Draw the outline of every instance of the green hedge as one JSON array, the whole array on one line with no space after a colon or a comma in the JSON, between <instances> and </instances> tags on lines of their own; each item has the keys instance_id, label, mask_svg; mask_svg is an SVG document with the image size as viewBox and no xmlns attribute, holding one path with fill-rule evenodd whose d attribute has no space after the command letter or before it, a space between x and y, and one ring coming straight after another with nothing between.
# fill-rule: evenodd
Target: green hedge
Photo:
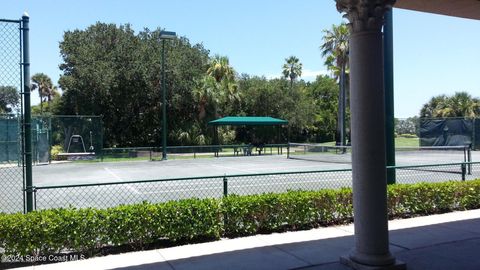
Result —
<instances>
[{"instance_id":1,"label":"green hedge","mask_svg":"<svg viewBox=\"0 0 480 270\"><path fill-rule=\"evenodd\" d=\"M389 186L387 193L388 205L388 213L391 218L398 218L419 215L424 215L442 213L458 210L475 209L480 207L480 180L473 180L475 181L461 182L423 183L413 184L399 184Z\"/></svg>"},{"instance_id":2,"label":"green hedge","mask_svg":"<svg viewBox=\"0 0 480 270\"><path fill-rule=\"evenodd\" d=\"M150 244L165 240L173 243L181 241L181 243L204 240L289 230L295 230L351 222L353 217L351 189L306 191L292 191L281 194L267 194L244 196L231 195L222 199L192 199L155 204L146 203L134 205L127 205L106 209L55 209L38 211L26 214L0 214L0 248L4 249L5 254L29 255L48 254L68 251L91 255L98 253L101 247L127 245L134 249L143 249ZM393 218L440 213L456 210L480 208L480 180L464 182L425 183L409 185L393 185L388 187L388 207L389 217Z\"/></svg>"},{"instance_id":3,"label":"green hedge","mask_svg":"<svg viewBox=\"0 0 480 270\"><path fill-rule=\"evenodd\" d=\"M271 193L267 194L244 196L229 196L223 199L223 210L225 214L225 220L224 224L225 232L225 236L230 236L249 235L259 233L265 233L279 231L303 229L347 221L351 221L352 215L352 198L351 189L341 189L339 190L301 191L292 191L281 194L275 194Z\"/></svg>"},{"instance_id":4,"label":"green hedge","mask_svg":"<svg viewBox=\"0 0 480 270\"><path fill-rule=\"evenodd\" d=\"M63 251L79 252L83 254L94 255L102 246L110 246L129 245L134 249L143 249L146 245L163 239L167 239L172 242L202 239L218 239L222 230L222 219L219 201L214 199L189 199L158 204L145 203L134 205L125 205L107 209L56 209L37 211L26 214L0 214L0 247L5 248L5 254L32 255L57 253Z\"/></svg>"}]
</instances>

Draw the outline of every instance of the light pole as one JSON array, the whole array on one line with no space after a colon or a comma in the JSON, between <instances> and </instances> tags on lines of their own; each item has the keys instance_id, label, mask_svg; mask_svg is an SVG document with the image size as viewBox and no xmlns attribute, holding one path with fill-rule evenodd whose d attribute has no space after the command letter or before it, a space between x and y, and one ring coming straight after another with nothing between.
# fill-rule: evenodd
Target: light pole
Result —
<instances>
[{"instance_id":1,"label":"light pole","mask_svg":"<svg viewBox=\"0 0 480 270\"><path fill-rule=\"evenodd\" d=\"M342 153L346 153L346 147L345 149L346 143L346 86L345 82L346 76L346 71L345 62L343 62L341 67L340 82L340 99L339 101L341 105L340 118L340 136L341 136L340 140L340 144L342 147Z\"/></svg>"},{"instance_id":2,"label":"light pole","mask_svg":"<svg viewBox=\"0 0 480 270\"><path fill-rule=\"evenodd\" d=\"M166 95L165 72L165 40L170 40L175 38L176 37L176 33L175 32L167 31L161 31L160 34L160 39L162 42L162 160L167 160L167 153L166 149L167 145L167 126L166 105L167 107L166 100Z\"/></svg>"}]
</instances>

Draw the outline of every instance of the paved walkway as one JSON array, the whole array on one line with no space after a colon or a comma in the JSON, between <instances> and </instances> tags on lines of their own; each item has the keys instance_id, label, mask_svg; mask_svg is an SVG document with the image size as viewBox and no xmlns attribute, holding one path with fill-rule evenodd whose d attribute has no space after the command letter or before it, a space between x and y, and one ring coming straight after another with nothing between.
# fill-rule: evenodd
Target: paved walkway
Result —
<instances>
[{"instance_id":1,"label":"paved walkway","mask_svg":"<svg viewBox=\"0 0 480 270\"><path fill-rule=\"evenodd\" d=\"M243 269L303 269L307 270L320 269L345 270L349 269L338 262L341 255L348 254L354 244L353 233L353 225L331 227L315 229L304 231L283 233L222 240L214 242L190 245L147 251L107 256L78 261L22 268L23 269L86 269L90 270L105 269L145 270L150 269L184 269L191 270L214 269L226 269L230 270ZM467 211L390 221L390 250L398 259L407 263L407 270L417 270L433 269L437 270L448 269L475 270L480 269L480 210Z\"/></svg>"}]
</instances>

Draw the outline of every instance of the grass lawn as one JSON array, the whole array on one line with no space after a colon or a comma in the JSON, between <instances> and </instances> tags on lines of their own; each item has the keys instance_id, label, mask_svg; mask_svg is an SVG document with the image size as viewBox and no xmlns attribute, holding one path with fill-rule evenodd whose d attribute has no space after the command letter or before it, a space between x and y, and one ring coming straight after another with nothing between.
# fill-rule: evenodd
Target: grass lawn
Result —
<instances>
[{"instance_id":1,"label":"grass lawn","mask_svg":"<svg viewBox=\"0 0 480 270\"><path fill-rule=\"evenodd\" d=\"M408 147L419 147L419 138L412 138L396 137L395 140L395 145L397 148ZM131 161L150 160L149 156L135 157L116 157L108 155L105 155L103 161L106 162L114 162ZM177 154L169 153L168 158L173 160L178 159L194 159L194 153ZM220 156L233 156L233 148L226 147L220 152ZM196 153L195 158L213 158L215 154L211 153ZM93 160L89 160L75 161L76 162L86 163L93 162L99 162L101 159L97 159ZM333 141L331 142L326 142L320 144L322 145L331 146L335 146L335 142ZM154 155L152 160L160 160L162 156Z\"/></svg>"},{"instance_id":2,"label":"grass lawn","mask_svg":"<svg viewBox=\"0 0 480 270\"><path fill-rule=\"evenodd\" d=\"M395 140L395 147L419 147L419 138L412 138L396 137ZM335 146L335 141L331 141L333 142L329 142L321 143L321 145L331 146Z\"/></svg>"},{"instance_id":3,"label":"grass lawn","mask_svg":"<svg viewBox=\"0 0 480 270\"><path fill-rule=\"evenodd\" d=\"M395 140L395 146L398 147L419 147L419 138L412 138L396 137Z\"/></svg>"}]
</instances>

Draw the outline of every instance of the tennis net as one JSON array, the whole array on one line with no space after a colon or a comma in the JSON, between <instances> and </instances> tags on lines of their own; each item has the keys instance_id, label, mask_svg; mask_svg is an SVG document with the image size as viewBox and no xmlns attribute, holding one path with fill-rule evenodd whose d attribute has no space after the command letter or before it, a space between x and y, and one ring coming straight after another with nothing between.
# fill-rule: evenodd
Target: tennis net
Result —
<instances>
[{"instance_id":1,"label":"tennis net","mask_svg":"<svg viewBox=\"0 0 480 270\"><path fill-rule=\"evenodd\" d=\"M469 146L434 146L430 147L397 147L395 150L396 165L418 165L446 163L471 162L471 155ZM348 164L352 162L352 150L351 146L331 146L318 144L302 143L289 143L287 154L287 158L294 159L305 160L329 163L335 163Z\"/></svg>"}]
</instances>

